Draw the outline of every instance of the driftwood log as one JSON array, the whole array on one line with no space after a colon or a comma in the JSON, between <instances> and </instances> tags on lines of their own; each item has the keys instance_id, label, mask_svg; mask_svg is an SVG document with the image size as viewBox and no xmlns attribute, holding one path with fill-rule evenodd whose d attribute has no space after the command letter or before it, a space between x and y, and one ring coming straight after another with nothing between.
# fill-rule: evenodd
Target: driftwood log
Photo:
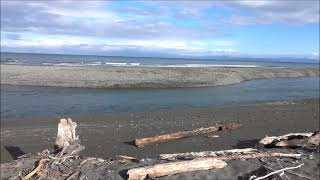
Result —
<instances>
[{"instance_id":1,"label":"driftwood log","mask_svg":"<svg viewBox=\"0 0 320 180\"><path fill-rule=\"evenodd\" d=\"M165 160L185 160L168 163L159 164L148 166L130 169L127 173L129 176L129 180L140 180L148 178L153 178L170 175L176 174L184 172L189 172L201 170L206 170L216 168L222 168L227 165L224 161L230 160L249 159L269 158L274 157L279 157L300 158L302 154L288 154L276 152L261 152L256 149L246 148L248 149L237 149L222 151L218 151L193 153L165 154L160 155L160 159ZM190 158L194 158L191 161Z\"/></svg>"},{"instance_id":2,"label":"driftwood log","mask_svg":"<svg viewBox=\"0 0 320 180\"><path fill-rule=\"evenodd\" d=\"M127 173L129 177L128 179L131 180L143 180L147 178L154 178L163 176L172 175L180 173L187 172L202 170L216 169L225 167L228 164L223 161L212 158L206 158L202 159L199 159L186 161L174 162L159 164L136 168L130 169Z\"/></svg>"},{"instance_id":3,"label":"driftwood log","mask_svg":"<svg viewBox=\"0 0 320 180\"><path fill-rule=\"evenodd\" d=\"M182 160L199 158L204 157L215 157L228 155L232 154L233 155L237 155L250 154L259 152L259 150L257 149L250 148L247 148L243 149L236 149L217 151L212 151L194 152L181 153L169 154L161 154L159 155L159 159L166 160Z\"/></svg>"},{"instance_id":4,"label":"driftwood log","mask_svg":"<svg viewBox=\"0 0 320 180\"><path fill-rule=\"evenodd\" d=\"M220 131L231 130L239 128L242 125L238 123L228 123L230 124L218 125L214 126L205 128L199 128L194 130L186 131L182 131L174 133L161 135L157 136L149 137L138 139L135 140L135 145L138 147L143 147L146 145L151 144L155 144L167 141L194 136L198 135L211 133L213 132Z\"/></svg>"},{"instance_id":5,"label":"driftwood log","mask_svg":"<svg viewBox=\"0 0 320 180\"><path fill-rule=\"evenodd\" d=\"M262 145L265 146L284 147L304 147L308 148L319 147L320 143L320 134L319 132L316 132L312 133L292 133L281 136L267 136L258 142Z\"/></svg>"},{"instance_id":6,"label":"driftwood log","mask_svg":"<svg viewBox=\"0 0 320 180\"><path fill-rule=\"evenodd\" d=\"M229 160L250 159L260 158L277 157L283 157L296 158L300 158L302 154L290 154L275 152L265 152L250 148L245 148L247 149L236 149L220 151L214 151L194 152L185 153L169 154L161 154L159 155L159 159L171 161L178 160L187 160L200 158L204 158L208 157L213 158L220 160Z\"/></svg>"}]
</instances>

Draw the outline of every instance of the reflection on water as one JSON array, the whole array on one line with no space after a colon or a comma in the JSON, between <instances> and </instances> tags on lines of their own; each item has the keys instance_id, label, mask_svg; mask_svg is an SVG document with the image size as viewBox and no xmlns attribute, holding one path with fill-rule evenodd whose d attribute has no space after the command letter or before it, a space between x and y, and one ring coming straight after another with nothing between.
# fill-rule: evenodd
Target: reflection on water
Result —
<instances>
[{"instance_id":1,"label":"reflection on water","mask_svg":"<svg viewBox=\"0 0 320 180\"><path fill-rule=\"evenodd\" d=\"M194 88L160 89L96 89L74 88L39 87L23 86L1 85L1 120L17 119L37 117L55 117L72 115L77 114L92 114L94 115L113 112L126 112L149 111L167 110L177 108L206 107L213 106L252 103L259 102L297 99L306 98L319 97L319 77L305 77L303 78L283 78L264 80L258 80L250 81L239 84L216 87Z\"/></svg>"}]
</instances>

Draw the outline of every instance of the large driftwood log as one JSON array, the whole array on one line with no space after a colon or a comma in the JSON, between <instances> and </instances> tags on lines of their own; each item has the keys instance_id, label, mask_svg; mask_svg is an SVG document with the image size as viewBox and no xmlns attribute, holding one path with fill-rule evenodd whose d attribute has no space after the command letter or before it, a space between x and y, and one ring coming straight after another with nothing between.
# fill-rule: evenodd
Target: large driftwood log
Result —
<instances>
[{"instance_id":1,"label":"large driftwood log","mask_svg":"<svg viewBox=\"0 0 320 180\"><path fill-rule=\"evenodd\" d=\"M174 160L187 160L200 158L204 158L208 157L213 158L220 160L229 160L250 159L260 158L277 157L283 157L296 158L300 158L302 154L289 154L274 152L263 152L256 149L248 148L244 149L236 149L220 151L214 151L194 152L185 153L169 154L160 154L159 157L160 159L165 160L173 161Z\"/></svg>"},{"instance_id":2,"label":"large driftwood log","mask_svg":"<svg viewBox=\"0 0 320 180\"><path fill-rule=\"evenodd\" d=\"M238 123L228 123L230 124L218 125L214 126L205 128L199 128L194 130L186 131L182 131L170 134L161 135L157 136L150 137L138 139L135 140L135 145L139 147L144 147L145 145L152 144L156 144L162 142L178 139L183 138L199 135L204 134L211 133L216 131L220 131L236 129L240 127L242 125Z\"/></svg>"},{"instance_id":3,"label":"large driftwood log","mask_svg":"<svg viewBox=\"0 0 320 180\"><path fill-rule=\"evenodd\" d=\"M281 136L267 136L258 142L262 145L266 146L285 147L311 147L318 147L320 144L320 134L319 132L316 132L312 133L292 133Z\"/></svg>"},{"instance_id":4,"label":"large driftwood log","mask_svg":"<svg viewBox=\"0 0 320 180\"><path fill-rule=\"evenodd\" d=\"M214 157L228 155L232 154L235 155L237 155L250 154L255 153L260 151L257 149L250 148L246 148L244 149L233 149L229 150L213 151L192 152L183 153L165 154L161 154L159 155L159 159L166 160L178 160L182 159L184 160L188 159L192 159L204 157Z\"/></svg>"},{"instance_id":5,"label":"large driftwood log","mask_svg":"<svg viewBox=\"0 0 320 180\"><path fill-rule=\"evenodd\" d=\"M216 168L222 168L226 166L228 164L223 161L212 158L205 158L203 159L199 159L187 161L173 162L168 163L158 164L142 167L130 169L127 173L129 177L128 179L131 180L142 180L148 178L154 178L163 176L172 175L180 173L187 172L202 170L207 170Z\"/></svg>"}]
</instances>

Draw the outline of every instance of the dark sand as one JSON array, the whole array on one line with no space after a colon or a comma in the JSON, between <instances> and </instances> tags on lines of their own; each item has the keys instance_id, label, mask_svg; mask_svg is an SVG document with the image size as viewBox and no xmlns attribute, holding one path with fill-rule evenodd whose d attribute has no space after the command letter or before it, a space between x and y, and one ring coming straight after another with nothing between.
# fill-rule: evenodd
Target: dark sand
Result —
<instances>
[{"instance_id":1,"label":"dark sand","mask_svg":"<svg viewBox=\"0 0 320 180\"><path fill-rule=\"evenodd\" d=\"M190 109L161 112L135 113L126 113L92 117L72 117L79 125L78 132L83 144L86 148L83 155L98 157L105 159L113 158L117 155L135 156L141 158L157 158L158 154L196 151L217 150L252 147L262 138L266 135L280 135L291 132L309 132L319 130L319 99L309 99L301 101L277 102L233 107ZM1 163L8 162L13 158L24 153L36 153L52 146L57 132L58 119L34 120L1 121ZM182 179L186 180L197 179L247 179L252 175L262 176L270 172L261 165L266 161L276 169L281 169L276 159L266 160L262 162L257 159L251 160L241 160L227 161L228 165L222 169L184 173L166 177L159 179ZM238 121L244 125L240 129L228 132L217 133L220 138L210 138L203 136L181 139L156 145L147 146L139 149L132 145L130 141L142 137L213 125L220 122L233 122ZM290 167L305 163L303 167L293 172L316 179L320 175L319 168L319 153L309 153L299 150L288 150L284 152L303 153L303 158L297 161L289 158L280 159L282 166ZM154 163L154 160L146 160L139 163L131 163L119 164L116 160L103 177L88 173L90 179L122 179L128 169ZM4 178L13 174L17 175L20 170L8 169L2 164L1 177ZM286 173L292 179L299 179L298 176ZM12 162L13 167L17 162ZM282 151L280 148L274 151Z\"/></svg>"},{"instance_id":2,"label":"dark sand","mask_svg":"<svg viewBox=\"0 0 320 180\"><path fill-rule=\"evenodd\" d=\"M121 155L136 156L142 158L150 157L154 158L161 153L171 153L195 151L218 150L251 147L260 139L267 135L279 135L292 132L309 132L319 130L319 99L308 99L308 100L289 102L268 103L253 105L246 105L234 107L214 108L190 109L171 111L155 112L133 113L123 113L92 117L70 117L78 123L78 133L83 144L86 148L84 155L106 158ZM35 153L52 147L57 131L58 119L50 120L33 120L1 121L1 162L9 162L13 157L22 153ZM244 125L240 129L229 132L216 133L221 136L218 138L209 138L205 136L201 136L177 140L156 145L151 145L141 149L137 148L131 144L134 139L149 136L157 135L202 127L210 126L220 122L235 122L237 121Z\"/></svg>"},{"instance_id":3,"label":"dark sand","mask_svg":"<svg viewBox=\"0 0 320 180\"><path fill-rule=\"evenodd\" d=\"M314 76L319 76L319 68L302 68L298 69L284 68L259 68L219 67L194 67L190 68L182 67L177 68L173 67L111 67L107 68L95 67L68 67L46 66L7 65L1 64L1 84L22 85L47 86L70 87L106 88L151 88L196 87L213 86L233 84L255 79L263 79L279 77L291 77Z\"/></svg>"}]
</instances>

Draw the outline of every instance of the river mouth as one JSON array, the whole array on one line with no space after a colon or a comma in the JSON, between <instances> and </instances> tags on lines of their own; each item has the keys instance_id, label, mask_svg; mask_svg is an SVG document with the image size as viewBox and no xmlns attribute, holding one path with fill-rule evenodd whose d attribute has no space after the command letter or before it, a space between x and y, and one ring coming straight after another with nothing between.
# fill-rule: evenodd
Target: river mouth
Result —
<instances>
[{"instance_id":1,"label":"river mouth","mask_svg":"<svg viewBox=\"0 0 320 180\"><path fill-rule=\"evenodd\" d=\"M248 104L273 101L292 100L296 100L308 98L319 98L319 77L301 77L299 78L280 78L248 81L237 84L214 87L188 88L154 89L103 89L81 88L45 87L29 86L1 85L1 121L16 119L27 119L43 117L48 117L55 118L73 115L92 115L121 112L144 112L191 108L198 108L214 106L223 106L243 104Z\"/></svg>"}]
</instances>

